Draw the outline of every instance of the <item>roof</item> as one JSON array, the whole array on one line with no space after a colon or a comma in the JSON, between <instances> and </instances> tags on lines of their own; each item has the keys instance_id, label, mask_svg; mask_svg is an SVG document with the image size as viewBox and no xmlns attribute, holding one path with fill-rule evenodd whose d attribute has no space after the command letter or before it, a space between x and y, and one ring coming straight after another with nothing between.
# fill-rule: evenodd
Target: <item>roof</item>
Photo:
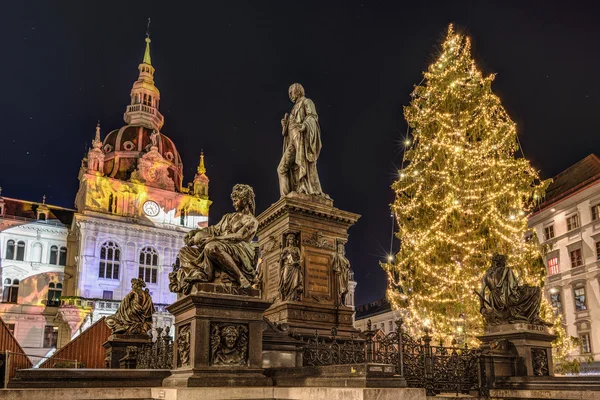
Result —
<instances>
[{"instance_id":1,"label":"roof","mask_svg":"<svg viewBox=\"0 0 600 400\"><path fill-rule=\"evenodd\" d=\"M539 207L540 211L561 200L600 180L600 158L594 154L591 154L586 157L557 175L553 178L553 182L547 188L544 202Z\"/></svg>"},{"instance_id":2,"label":"roof","mask_svg":"<svg viewBox=\"0 0 600 400\"><path fill-rule=\"evenodd\" d=\"M362 319L381 314L392 311L391 304L387 301L388 300L384 298L374 302L363 305L357 306L355 310L356 310L355 319Z\"/></svg>"},{"instance_id":3,"label":"roof","mask_svg":"<svg viewBox=\"0 0 600 400\"><path fill-rule=\"evenodd\" d=\"M48 213L46 221L49 222L70 227L75 210L47 204L43 204L29 201L4 197L0 197L4 200L5 208L4 217L9 218L22 219L28 221L37 221L37 216L36 211L40 206L44 206L48 208Z\"/></svg>"}]
</instances>

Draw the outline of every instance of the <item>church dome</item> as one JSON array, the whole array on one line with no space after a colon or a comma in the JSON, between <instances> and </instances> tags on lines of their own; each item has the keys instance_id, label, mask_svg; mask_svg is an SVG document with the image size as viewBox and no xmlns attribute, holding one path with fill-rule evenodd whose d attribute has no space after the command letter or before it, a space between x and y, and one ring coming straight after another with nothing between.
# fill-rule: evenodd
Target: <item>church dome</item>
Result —
<instances>
[{"instance_id":1,"label":"church dome","mask_svg":"<svg viewBox=\"0 0 600 400\"><path fill-rule=\"evenodd\" d=\"M144 126L126 125L119 129L111 131L105 138L102 145L102 149L105 155L104 164L104 173L108 176L122 180L129 180L132 174L136 169L138 165L138 160L151 150L153 144L151 136L154 130ZM175 184L175 190L180 191L183 177L183 167L181 158L172 140L162 133L157 136L156 143L157 151L164 159L169 164L168 169L169 176Z\"/></svg>"}]
</instances>

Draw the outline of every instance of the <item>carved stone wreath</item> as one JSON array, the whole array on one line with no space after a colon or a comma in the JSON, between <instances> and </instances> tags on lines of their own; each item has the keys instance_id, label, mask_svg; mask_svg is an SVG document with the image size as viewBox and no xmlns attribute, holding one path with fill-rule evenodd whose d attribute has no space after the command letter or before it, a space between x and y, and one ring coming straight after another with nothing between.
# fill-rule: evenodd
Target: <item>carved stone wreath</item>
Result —
<instances>
[{"instance_id":1,"label":"carved stone wreath","mask_svg":"<svg viewBox=\"0 0 600 400\"><path fill-rule=\"evenodd\" d=\"M303 241L303 244L309 246L325 249L331 250L335 250L335 245L331 244L329 240L326 239L322 232L318 231L311 236Z\"/></svg>"}]
</instances>

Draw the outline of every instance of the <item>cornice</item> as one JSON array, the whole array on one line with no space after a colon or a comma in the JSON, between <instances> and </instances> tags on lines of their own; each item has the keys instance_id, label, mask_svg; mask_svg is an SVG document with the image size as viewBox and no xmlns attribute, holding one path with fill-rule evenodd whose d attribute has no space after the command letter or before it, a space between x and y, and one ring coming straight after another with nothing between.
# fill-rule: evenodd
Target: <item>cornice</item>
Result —
<instances>
[{"instance_id":1,"label":"cornice","mask_svg":"<svg viewBox=\"0 0 600 400\"><path fill-rule=\"evenodd\" d=\"M77 223L84 225L88 224L91 225L119 229L124 231L160 234L164 236L178 239L183 237L188 231L177 231L178 228L170 229L162 227L153 227L127 222L104 220L98 220L92 217L86 217L80 218L81 214L77 215Z\"/></svg>"}]
</instances>

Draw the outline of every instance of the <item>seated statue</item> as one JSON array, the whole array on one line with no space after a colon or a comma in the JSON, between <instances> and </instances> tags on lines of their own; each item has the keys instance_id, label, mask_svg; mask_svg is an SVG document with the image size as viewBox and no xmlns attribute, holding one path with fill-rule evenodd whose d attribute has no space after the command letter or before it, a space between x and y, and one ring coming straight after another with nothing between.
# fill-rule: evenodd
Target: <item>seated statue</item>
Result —
<instances>
[{"instance_id":1,"label":"seated statue","mask_svg":"<svg viewBox=\"0 0 600 400\"><path fill-rule=\"evenodd\" d=\"M487 325L493 325L515 323L525 323L552 326L539 317L542 292L540 287L536 287L525 285L519 285L512 269L506 266L506 255L495 254L492 258L492 265L486 272L482 280L481 290L478 294L480 298L480 311ZM486 297L486 288L489 292Z\"/></svg>"},{"instance_id":2,"label":"seated statue","mask_svg":"<svg viewBox=\"0 0 600 400\"><path fill-rule=\"evenodd\" d=\"M232 191L231 196L236 212L227 214L214 226L190 231L184 238L185 246L180 250L179 255L181 267L169 274L170 283L169 287L172 292L186 294L190 293L195 283L201 282L230 283L243 289L248 288L257 283L258 245L251 242L255 235L258 227L258 221L255 216L255 196L253 190L250 186L242 184L236 184Z\"/></svg>"},{"instance_id":3,"label":"seated statue","mask_svg":"<svg viewBox=\"0 0 600 400\"><path fill-rule=\"evenodd\" d=\"M146 283L141 279L135 278L131 280L132 290L124 297L115 314L105 319L107 326L111 329L113 334L128 334L135 335L140 334L145 335L152 329L152 316L154 309L152 299L147 288L144 290Z\"/></svg>"}]
</instances>

